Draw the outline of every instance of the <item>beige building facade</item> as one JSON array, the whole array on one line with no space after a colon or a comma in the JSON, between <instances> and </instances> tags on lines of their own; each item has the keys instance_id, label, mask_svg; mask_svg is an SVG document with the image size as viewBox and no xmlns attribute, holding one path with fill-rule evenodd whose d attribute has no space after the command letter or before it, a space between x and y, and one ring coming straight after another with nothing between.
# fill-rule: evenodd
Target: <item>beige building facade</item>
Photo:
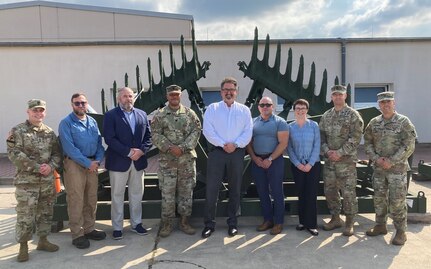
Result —
<instances>
[{"instance_id":1,"label":"beige building facade","mask_svg":"<svg viewBox=\"0 0 431 269\"><path fill-rule=\"evenodd\" d=\"M26 101L33 98L40 98L47 101L47 114L46 123L56 131L60 120L71 111L70 98L73 93L80 91L86 93L92 107L97 111L101 111L100 93L102 88L109 92L115 79L122 87L125 73L129 74L131 87L135 87L135 68L139 64L144 87L148 88L147 59L151 59L155 82L159 82L158 65L158 50L162 52L166 75L170 74L169 59L169 42L174 43L174 56L178 67L181 63L181 51L178 42L182 33L186 40L190 40L193 18L187 15L146 13L138 11L130 11L90 7L37 1L25 3L25 7L6 5L0 5L0 81L3 104L0 108L0 140L5 141L10 128L26 119ZM282 43L281 72L284 73L289 47L293 52L293 81L297 77L300 55L304 56L304 83L308 83L312 61L316 66L316 91L320 89L323 71L327 70L329 87L336 76L352 85L353 107L376 105L375 94L380 91L391 90L396 91L396 105L398 112L407 115L417 127L419 143L431 143L431 127L426 117L431 114L429 76L431 72L431 38L389 38L385 39L289 39L271 41L269 64L273 66L277 41ZM204 78L197 82L205 99L209 96L217 96L221 79L226 76L235 76L239 81L239 101L244 102L253 81L243 75L236 64L240 61L250 62L253 42L249 40L231 41L197 41L199 61L210 61L211 65ZM8 32L4 25L6 21L18 29L15 33ZM189 42L186 46L186 53L189 59L193 55ZM152 24L157 30L152 33L142 30ZM259 45L259 59L263 56L264 42ZM26 29L25 24L35 24L37 20L41 21L32 29ZM0 153L6 152L6 143L0 143ZM74 23L71 17L79 18L79 24ZM277 102L282 102L271 93L267 92ZM101 19L106 21L102 24L92 23Z\"/></svg>"},{"instance_id":2,"label":"beige building facade","mask_svg":"<svg viewBox=\"0 0 431 269\"><path fill-rule=\"evenodd\" d=\"M0 5L0 42L68 42L91 41L122 41L145 40L175 40L181 33L186 40L191 38L191 30L193 23L193 17L189 15L173 14L144 11L89 6L41 1L32 1L12 4Z\"/></svg>"}]
</instances>

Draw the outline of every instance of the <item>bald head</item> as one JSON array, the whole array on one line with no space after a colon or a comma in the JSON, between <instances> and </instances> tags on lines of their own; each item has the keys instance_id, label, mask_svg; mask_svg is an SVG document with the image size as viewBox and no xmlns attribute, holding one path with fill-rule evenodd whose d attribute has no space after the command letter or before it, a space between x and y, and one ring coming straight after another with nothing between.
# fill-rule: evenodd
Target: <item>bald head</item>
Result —
<instances>
[{"instance_id":1,"label":"bald head","mask_svg":"<svg viewBox=\"0 0 431 269\"><path fill-rule=\"evenodd\" d=\"M267 119L272 115L273 111L273 102L271 98L267 97L262 97L262 98L259 102L258 108L260 113L260 116L264 119L266 120Z\"/></svg>"}]
</instances>

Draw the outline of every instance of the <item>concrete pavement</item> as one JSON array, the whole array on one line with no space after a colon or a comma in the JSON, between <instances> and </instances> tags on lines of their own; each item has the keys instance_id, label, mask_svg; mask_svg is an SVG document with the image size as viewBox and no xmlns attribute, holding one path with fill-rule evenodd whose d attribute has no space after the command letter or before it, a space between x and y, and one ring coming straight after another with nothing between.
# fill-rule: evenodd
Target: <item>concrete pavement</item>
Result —
<instances>
[{"instance_id":1,"label":"concrete pavement","mask_svg":"<svg viewBox=\"0 0 431 269\"><path fill-rule=\"evenodd\" d=\"M364 232L373 225L374 214L361 214L356 219L354 236L350 237L343 236L340 229L333 232L320 231L319 236L313 237L307 232L294 230L298 220L296 216L285 216L285 228L281 235L272 236L265 232L259 233L254 230L261 221L261 217L240 217L239 234L231 239L227 235L227 228L224 218L219 218L215 232L209 239L201 239L202 219L191 219L194 226L198 228L198 233L193 236L186 235L176 229L170 237L161 239L157 235L159 219L144 220L144 226L152 228L148 236L139 236L131 232L129 227L125 227L124 239L116 241L111 238L112 229L109 221L97 221L97 228L105 230L109 236L104 241L92 241L89 249L81 250L74 247L71 243L71 235L68 229L50 235L49 239L60 246L60 250L54 254L35 250L37 241L30 243L30 261L23 263L16 262L16 257L19 247L14 238L14 226L16 222L14 188L10 186L0 186L0 268L118 268L233 268L413 268L431 268L431 229L428 223L409 224L406 245L399 247L390 244L394 229L392 223L388 225L389 232L386 236L368 237ZM427 198L431 197L431 182L411 182L410 192L415 194L419 190L425 191ZM319 225L323 225L323 219L329 222L329 216L319 216ZM430 208L430 201L428 201L428 212Z\"/></svg>"},{"instance_id":2,"label":"concrete pavement","mask_svg":"<svg viewBox=\"0 0 431 269\"><path fill-rule=\"evenodd\" d=\"M374 225L374 214L361 214L356 219L354 236L346 237L341 234L341 229L330 232L320 231L319 236L313 237L308 232L295 230L298 220L297 216L285 216L285 228L280 235L272 236L265 232L259 233L254 230L262 221L260 217L243 217L239 219L239 235L229 239L224 217L218 219L215 233L208 239L201 239L200 233L203 226L201 218L191 219L198 232L195 236L188 236L177 230L170 236L162 239L157 236L159 219L143 220L144 226L152 228L148 236L139 236L129 231L131 227L125 226L124 239L117 241L111 238L112 229L109 221L97 221L97 228L105 230L108 234L107 239L98 242L92 241L89 249L80 250L71 245L71 236L66 224L65 230L50 235L49 239L60 246L60 251L53 253L49 253L36 250L37 239L29 244L30 250L30 261L23 263L15 262L19 247L14 237L16 219L15 206L14 187L0 184L0 268L38 268L80 268L155 268L205 268L209 269L232 268L317 268L321 269L336 268L431 268L431 214L409 214L408 241L401 247L391 245L390 241L394 234L394 228L390 220L388 227L389 232L386 236L371 237L365 236L365 231ZM431 212L431 181L411 181L408 193L415 194L423 190L427 200L427 212ZM431 144L427 144L416 147L413 163L415 167L420 159L431 163ZM318 216L319 225L323 225L323 220L329 221L329 216ZM11 164L0 162L1 172L9 173L4 167ZM11 182L3 180L3 184Z\"/></svg>"}]
</instances>

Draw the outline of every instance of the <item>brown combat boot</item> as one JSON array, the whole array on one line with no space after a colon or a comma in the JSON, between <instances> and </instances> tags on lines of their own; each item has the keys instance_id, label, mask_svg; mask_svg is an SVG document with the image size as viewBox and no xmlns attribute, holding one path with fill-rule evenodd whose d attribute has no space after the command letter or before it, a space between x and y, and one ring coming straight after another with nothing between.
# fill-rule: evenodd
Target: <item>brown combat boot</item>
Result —
<instances>
[{"instance_id":1,"label":"brown combat boot","mask_svg":"<svg viewBox=\"0 0 431 269\"><path fill-rule=\"evenodd\" d=\"M325 223L323 226L323 229L326 231L330 231L335 229L338 228L342 227L344 224L343 220L342 220L338 214L336 215L332 215L332 217L329 223Z\"/></svg>"},{"instance_id":2,"label":"brown combat boot","mask_svg":"<svg viewBox=\"0 0 431 269\"><path fill-rule=\"evenodd\" d=\"M345 236L352 236L353 234L353 226L354 224L353 215L346 215L346 218L345 227L342 234Z\"/></svg>"},{"instance_id":3,"label":"brown combat boot","mask_svg":"<svg viewBox=\"0 0 431 269\"><path fill-rule=\"evenodd\" d=\"M190 235L194 235L196 232L196 230L189 224L188 217L186 216L181 216L180 218L179 229L185 233L186 234Z\"/></svg>"},{"instance_id":4,"label":"brown combat boot","mask_svg":"<svg viewBox=\"0 0 431 269\"><path fill-rule=\"evenodd\" d=\"M59 250L59 246L51 243L47 240L47 236L41 236L39 239L38 244L36 249L50 252L55 252Z\"/></svg>"},{"instance_id":5,"label":"brown combat boot","mask_svg":"<svg viewBox=\"0 0 431 269\"><path fill-rule=\"evenodd\" d=\"M387 234L387 229L386 224L377 224L372 228L366 231L366 234L369 236L374 236L383 235Z\"/></svg>"},{"instance_id":6,"label":"brown combat boot","mask_svg":"<svg viewBox=\"0 0 431 269\"><path fill-rule=\"evenodd\" d=\"M162 237L168 237L171 233L173 230L173 223L172 219L165 219L161 221L161 229L160 227L159 235Z\"/></svg>"},{"instance_id":7,"label":"brown combat boot","mask_svg":"<svg viewBox=\"0 0 431 269\"><path fill-rule=\"evenodd\" d=\"M398 230L397 229L396 234L393 240L392 239L392 244L395 245L404 245L407 240L407 238L405 232L400 230Z\"/></svg>"},{"instance_id":8,"label":"brown combat boot","mask_svg":"<svg viewBox=\"0 0 431 269\"><path fill-rule=\"evenodd\" d=\"M17 261L20 262L24 262L29 260L28 247L28 246L27 242L21 242L20 245L19 253L17 257Z\"/></svg>"}]
</instances>

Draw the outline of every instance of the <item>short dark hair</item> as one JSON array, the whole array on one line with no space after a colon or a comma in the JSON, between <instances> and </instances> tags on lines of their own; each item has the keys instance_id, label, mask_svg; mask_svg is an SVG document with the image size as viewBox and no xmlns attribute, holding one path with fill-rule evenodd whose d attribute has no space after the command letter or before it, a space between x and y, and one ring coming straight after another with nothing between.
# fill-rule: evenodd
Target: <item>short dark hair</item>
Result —
<instances>
[{"instance_id":1,"label":"short dark hair","mask_svg":"<svg viewBox=\"0 0 431 269\"><path fill-rule=\"evenodd\" d=\"M223 88L224 84L228 83L232 83L237 89L237 80L235 78L231 77L227 77L223 79L221 83L221 89Z\"/></svg>"},{"instance_id":2,"label":"short dark hair","mask_svg":"<svg viewBox=\"0 0 431 269\"><path fill-rule=\"evenodd\" d=\"M293 109L295 109L296 105L305 105L308 110L309 108L309 102L307 100L303 99L297 99L293 104Z\"/></svg>"},{"instance_id":3,"label":"short dark hair","mask_svg":"<svg viewBox=\"0 0 431 269\"><path fill-rule=\"evenodd\" d=\"M73 98L74 99L80 96L83 96L87 99L86 95L83 93L74 93L71 98L71 102L73 102Z\"/></svg>"}]
</instances>

